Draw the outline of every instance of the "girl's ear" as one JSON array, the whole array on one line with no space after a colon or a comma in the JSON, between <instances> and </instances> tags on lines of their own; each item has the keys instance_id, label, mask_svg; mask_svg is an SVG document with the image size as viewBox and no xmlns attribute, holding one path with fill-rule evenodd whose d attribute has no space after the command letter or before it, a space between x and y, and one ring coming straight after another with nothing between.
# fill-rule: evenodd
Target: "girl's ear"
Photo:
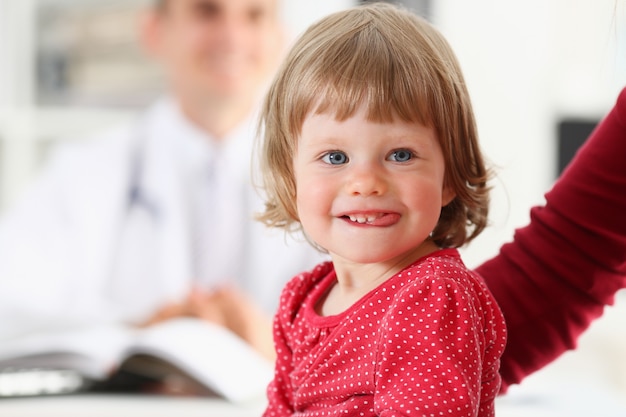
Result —
<instances>
[{"instance_id":1,"label":"girl's ear","mask_svg":"<svg viewBox=\"0 0 626 417\"><path fill-rule=\"evenodd\" d=\"M456 193L454 192L450 186L444 186L442 193L442 198L441 207L444 207L448 205L456 197Z\"/></svg>"}]
</instances>

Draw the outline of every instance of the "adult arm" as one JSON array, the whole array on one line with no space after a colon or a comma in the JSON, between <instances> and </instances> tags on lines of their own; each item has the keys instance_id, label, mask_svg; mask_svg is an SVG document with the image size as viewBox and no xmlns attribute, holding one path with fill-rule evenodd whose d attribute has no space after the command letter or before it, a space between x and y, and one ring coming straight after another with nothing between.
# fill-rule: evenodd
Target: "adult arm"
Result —
<instances>
[{"instance_id":1,"label":"adult arm","mask_svg":"<svg viewBox=\"0 0 626 417\"><path fill-rule=\"evenodd\" d=\"M267 389L268 403L262 417L286 417L294 414L294 393L290 375L294 369L293 352L291 348L292 342L290 337L295 335L289 331L293 326L293 320L302 298L297 295L301 293L298 289L300 282L294 279L286 284L281 294L279 306L273 321L273 338L276 354L274 377Z\"/></svg>"},{"instance_id":2,"label":"adult arm","mask_svg":"<svg viewBox=\"0 0 626 417\"><path fill-rule=\"evenodd\" d=\"M477 271L482 275L502 308L508 327L508 343L501 362L502 392L511 384L519 383L524 377L541 368L566 351L575 347L577 338L594 320L602 315L604 307L613 303L615 293L626 286L626 88L621 93L614 108L597 127L562 175L546 195L545 205L532 208L530 224L516 231L513 241L503 246L499 254L478 267Z\"/></svg>"},{"instance_id":3,"label":"adult arm","mask_svg":"<svg viewBox=\"0 0 626 417\"><path fill-rule=\"evenodd\" d=\"M61 325L60 313L70 309L72 297L72 284L70 276L75 276L75 266L80 258L72 241L72 231L68 219L64 196L61 186L64 177L60 169L62 161L57 158L43 172L24 194L18 203L4 213L0 222L0 323L0 339L31 333Z\"/></svg>"},{"instance_id":4,"label":"adult arm","mask_svg":"<svg viewBox=\"0 0 626 417\"><path fill-rule=\"evenodd\" d=\"M125 160L120 156L128 141L125 135L117 134L111 137L106 132L101 139L64 145L58 149L18 200L0 218L0 339L58 329L65 329L116 321L122 319L112 308L103 289L108 270L103 267L111 246L109 236L117 231L117 207L121 206L120 197L127 189L118 185L127 177Z\"/></svg>"}]
</instances>

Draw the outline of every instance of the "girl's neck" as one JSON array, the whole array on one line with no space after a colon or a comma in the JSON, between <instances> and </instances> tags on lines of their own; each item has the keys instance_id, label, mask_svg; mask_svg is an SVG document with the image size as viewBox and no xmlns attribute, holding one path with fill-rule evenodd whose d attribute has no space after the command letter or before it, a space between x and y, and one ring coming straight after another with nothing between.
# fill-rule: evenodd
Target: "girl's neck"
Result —
<instances>
[{"instance_id":1,"label":"girl's neck","mask_svg":"<svg viewBox=\"0 0 626 417\"><path fill-rule=\"evenodd\" d=\"M416 250L389 261L369 264L359 264L331 255L338 282L329 289L324 299L319 301L317 311L322 316L339 314L347 309L371 291L378 287L416 261L441 249L433 242L428 240Z\"/></svg>"}]
</instances>

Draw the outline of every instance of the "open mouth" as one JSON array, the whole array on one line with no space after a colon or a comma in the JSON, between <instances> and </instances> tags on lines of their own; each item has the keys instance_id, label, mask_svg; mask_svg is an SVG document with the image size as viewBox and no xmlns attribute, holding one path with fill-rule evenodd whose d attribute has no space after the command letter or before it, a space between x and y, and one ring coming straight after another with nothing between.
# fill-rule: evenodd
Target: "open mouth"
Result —
<instances>
[{"instance_id":1,"label":"open mouth","mask_svg":"<svg viewBox=\"0 0 626 417\"><path fill-rule=\"evenodd\" d=\"M385 215L384 213L379 213L377 214L354 214L343 216L344 218L348 218L350 221L360 223L360 224L371 223L375 222L378 219Z\"/></svg>"},{"instance_id":2,"label":"open mouth","mask_svg":"<svg viewBox=\"0 0 626 417\"><path fill-rule=\"evenodd\" d=\"M380 213L370 213L348 214L341 216L341 218L353 224L361 225L382 226L388 226L396 223L399 219L401 215L394 213L378 212Z\"/></svg>"}]
</instances>

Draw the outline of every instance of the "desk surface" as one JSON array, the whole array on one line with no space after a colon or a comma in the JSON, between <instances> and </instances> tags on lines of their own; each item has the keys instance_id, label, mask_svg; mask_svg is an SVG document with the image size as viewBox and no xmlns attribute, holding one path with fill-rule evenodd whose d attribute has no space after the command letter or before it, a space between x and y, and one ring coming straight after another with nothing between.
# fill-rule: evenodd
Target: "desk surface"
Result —
<instances>
[{"instance_id":1,"label":"desk surface","mask_svg":"<svg viewBox=\"0 0 626 417\"><path fill-rule=\"evenodd\" d=\"M144 417L259 417L263 411L264 403L241 405L234 405L218 399L204 398L185 398L158 396L124 395L103 395L81 394L44 397L0 399L0 416L15 417L116 417L121 416Z\"/></svg>"},{"instance_id":2,"label":"desk surface","mask_svg":"<svg viewBox=\"0 0 626 417\"><path fill-rule=\"evenodd\" d=\"M245 405L234 405L218 399L131 395L104 395L83 394L51 397L0 399L0 416L15 417L117 417L121 416L144 417L258 417L262 414L264 402ZM590 417L622 417L626 415L626 408L613 408L604 398L596 397L577 405L563 407L562 402L549 401L545 398L512 395L497 399L495 414L499 417ZM572 393L575 399L581 393ZM590 415L589 410L595 410Z\"/></svg>"}]
</instances>

